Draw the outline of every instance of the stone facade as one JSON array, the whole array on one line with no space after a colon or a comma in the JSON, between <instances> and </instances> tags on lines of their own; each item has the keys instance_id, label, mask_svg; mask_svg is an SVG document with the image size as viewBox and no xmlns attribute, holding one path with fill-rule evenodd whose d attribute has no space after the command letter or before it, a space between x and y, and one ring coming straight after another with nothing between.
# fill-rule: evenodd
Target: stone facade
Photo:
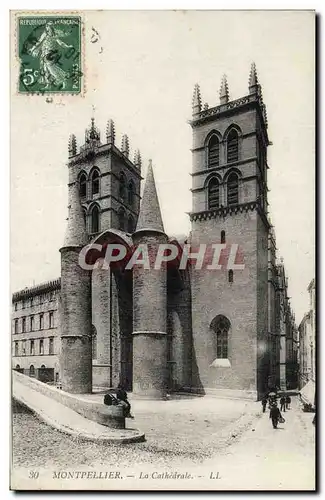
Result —
<instances>
[{"instance_id":1,"label":"stone facade","mask_svg":"<svg viewBox=\"0 0 325 500\"><path fill-rule=\"evenodd\" d=\"M299 365L300 369L299 374L299 387L302 388L310 381L316 382L316 310L315 287L315 279L313 279L308 286L309 298L309 311L304 316L299 326Z\"/></svg>"},{"instance_id":2,"label":"stone facade","mask_svg":"<svg viewBox=\"0 0 325 500\"><path fill-rule=\"evenodd\" d=\"M195 86L192 118L193 144L191 233L183 239L169 238L164 229L150 160L142 202L140 207L141 155L137 150L131 162L128 136L123 135L121 150L116 147L113 121L108 122L104 144L93 119L85 134L85 142L78 149L75 136L71 136L69 144L69 216L66 237L61 252L61 283L56 289L58 297L54 311L62 326L57 331L56 346L60 351L60 381L64 389L70 392L89 392L94 387L115 387L120 384L140 397L164 398L167 392L180 390L243 397L258 398L273 386L287 387L287 373L294 381L296 357L296 333L293 316L287 302L287 285L282 264L277 265L275 234L269 219L267 193L267 148L269 144L267 116L254 64L250 73L248 95L230 102L227 80L223 77L218 106L202 105L199 85ZM148 245L151 260L157 255L159 244L174 243L181 253L183 244L190 245L193 252L201 245L224 245L221 256L227 264L211 271L206 265L198 272L192 259L184 269L177 259L158 269L128 268L126 264L134 249L143 244ZM105 247L111 243L125 247L128 258L108 268L105 264ZM92 262L97 264L90 271L80 266L80 254L87 243L91 243ZM14 364L28 368L27 357L14 356ZM32 288L14 295L13 305L23 293L32 294ZM237 252L229 268L231 248L236 248ZM24 340L14 333L13 344ZM13 324L17 318L14 310Z\"/></svg>"}]
</instances>

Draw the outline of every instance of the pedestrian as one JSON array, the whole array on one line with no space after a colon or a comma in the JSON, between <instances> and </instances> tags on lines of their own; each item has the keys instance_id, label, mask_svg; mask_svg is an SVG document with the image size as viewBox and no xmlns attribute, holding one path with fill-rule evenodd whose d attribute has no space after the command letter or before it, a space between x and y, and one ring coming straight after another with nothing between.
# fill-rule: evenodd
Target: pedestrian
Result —
<instances>
[{"instance_id":1,"label":"pedestrian","mask_svg":"<svg viewBox=\"0 0 325 500\"><path fill-rule=\"evenodd\" d=\"M276 429L279 421L280 420L283 418L279 409L277 405L277 403L273 403L270 410L270 418L272 421L273 428Z\"/></svg>"},{"instance_id":2,"label":"pedestrian","mask_svg":"<svg viewBox=\"0 0 325 500\"><path fill-rule=\"evenodd\" d=\"M287 395L285 399L286 405L286 409L290 409L291 399L289 395L288 396Z\"/></svg>"},{"instance_id":3,"label":"pedestrian","mask_svg":"<svg viewBox=\"0 0 325 500\"><path fill-rule=\"evenodd\" d=\"M285 409L286 403L286 399L283 395L280 399L280 411L285 411L283 412L287 411Z\"/></svg>"},{"instance_id":4,"label":"pedestrian","mask_svg":"<svg viewBox=\"0 0 325 500\"><path fill-rule=\"evenodd\" d=\"M264 396L261 402L262 404L262 409L263 413L265 413L267 402L268 401L266 397Z\"/></svg>"},{"instance_id":5,"label":"pedestrian","mask_svg":"<svg viewBox=\"0 0 325 500\"><path fill-rule=\"evenodd\" d=\"M116 397L118 401L118 403L122 405L124 409L124 417L134 419L134 417L131 413L131 405L128 400L127 392L121 387L119 387L116 392Z\"/></svg>"}]
</instances>

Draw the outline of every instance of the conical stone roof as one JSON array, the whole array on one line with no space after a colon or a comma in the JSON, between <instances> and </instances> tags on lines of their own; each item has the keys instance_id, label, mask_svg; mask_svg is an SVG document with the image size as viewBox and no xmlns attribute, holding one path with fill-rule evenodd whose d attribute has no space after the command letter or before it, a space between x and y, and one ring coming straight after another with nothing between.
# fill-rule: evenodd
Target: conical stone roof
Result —
<instances>
[{"instance_id":1,"label":"conical stone roof","mask_svg":"<svg viewBox=\"0 0 325 500\"><path fill-rule=\"evenodd\" d=\"M81 205L79 195L79 185L77 181L73 186L69 186L69 215L67 227L65 235L64 243L63 247L74 246L82 246L87 245L88 241L82 206Z\"/></svg>"},{"instance_id":2,"label":"conical stone roof","mask_svg":"<svg viewBox=\"0 0 325 500\"><path fill-rule=\"evenodd\" d=\"M165 233L159 204L155 183L151 159L149 163L146 179L140 210L136 230L136 232L144 230L151 230Z\"/></svg>"}]
</instances>

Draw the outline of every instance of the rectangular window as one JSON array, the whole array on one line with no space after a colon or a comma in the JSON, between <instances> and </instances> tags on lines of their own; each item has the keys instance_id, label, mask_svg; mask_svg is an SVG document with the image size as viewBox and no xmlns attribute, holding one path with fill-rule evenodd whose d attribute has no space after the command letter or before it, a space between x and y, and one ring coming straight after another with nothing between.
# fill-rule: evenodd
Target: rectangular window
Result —
<instances>
[{"instance_id":1,"label":"rectangular window","mask_svg":"<svg viewBox=\"0 0 325 500\"><path fill-rule=\"evenodd\" d=\"M34 331L34 316L31 316L30 319L30 331Z\"/></svg>"},{"instance_id":2,"label":"rectangular window","mask_svg":"<svg viewBox=\"0 0 325 500\"><path fill-rule=\"evenodd\" d=\"M33 297L31 297L30 300L30 307L33 307Z\"/></svg>"},{"instance_id":3,"label":"rectangular window","mask_svg":"<svg viewBox=\"0 0 325 500\"><path fill-rule=\"evenodd\" d=\"M40 313L39 320L39 328L41 331L44 327L44 317L43 312L41 315Z\"/></svg>"},{"instance_id":4,"label":"rectangular window","mask_svg":"<svg viewBox=\"0 0 325 500\"><path fill-rule=\"evenodd\" d=\"M54 314L52 310L50 313L49 311L49 328L54 328Z\"/></svg>"},{"instance_id":5,"label":"rectangular window","mask_svg":"<svg viewBox=\"0 0 325 500\"><path fill-rule=\"evenodd\" d=\"M17 342L15 342L15 356L18 356L19 354L19 343Z\"/></svg>"},{"instance_id":6,"label":"rectangular window","mask_svg":"<svg viewBox=\"0 0 325 500\"><path fill-rule=\"evenodd\" d=\"M30 343L30 354L33 355L35 354L35 345L34 340L31 340Z\"/></svg>"},{"instance_id":7,"label":"rectangular window","mask_svg":"<svg viewBox=\"0 0 325 500\"><path fill-rule=\"evenodd\" d=\"M22 354L25 355L26 355L26 342L27 341L23 340L22 347Z\"/></svg>"},{"instance_id":8,"label":"rectangular window","mask_svg":"<svg viewBox=\"0 0 325 500\"><path fill-rule=\"evenodd\" d=\"M50 338L49 339L49 355L53 355L54 353L54 338L52 337Z\"/></svg>"},{"instance_id":9,"label":"rectangular window","mask_svg":"<svg viewBox=\"0 0 325 500\"><path fill-rule=\"evenodd\" d=\"M25 300L22 300L22 309L25 309Z\"/></svg>"},{"instance_id":10,"label":"rectangular window","mask_svg":"<svg viewBox=\"0 0 325 500\"><path fill-rule=\"evenodd\" d=\"M44 340L42 339L40 339L39 346L39 351L40 355L43 355L44 353Z\"/></svg>"},{"instance_id":11,"label":"rectangular window","mask_svg":"<svg viewBox=\"0 0 325 500\"><path fill-rule=\"evenodd\" d=\"M14 323L14 333L17 334L18 334L19 330L19 323L17 318Z\"/></svg>"},{"instance_id":12,"label":"rectangular window","mask_svg":"<svg viewBox=\"0 0 325 500\"><path fill-rule=\"evenodd\" d=\"M24 316L22 319L22 332L25 333L26 329L26 319Z\"/></svg>"}]
</instances>

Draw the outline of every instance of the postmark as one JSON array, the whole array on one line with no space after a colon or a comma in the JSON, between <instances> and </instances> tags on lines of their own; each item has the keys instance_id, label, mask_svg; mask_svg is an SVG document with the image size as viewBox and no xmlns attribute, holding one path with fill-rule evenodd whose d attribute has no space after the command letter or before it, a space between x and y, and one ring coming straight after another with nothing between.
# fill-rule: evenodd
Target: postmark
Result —
<instances>
[{"instance_id":1,"label":"postmark","mask_svg":"<svg viewBox=\"0 0 325 500\"><path fill-rule=\"evenodd\" d=\"M82 90L83 80L82 53L82 21L80 16L74 15L62 15L51 16L41 15L17 16L18 52L20 64L18 88L18 92L24 94L80 94Z\"/></svg>"}]
</instances>

